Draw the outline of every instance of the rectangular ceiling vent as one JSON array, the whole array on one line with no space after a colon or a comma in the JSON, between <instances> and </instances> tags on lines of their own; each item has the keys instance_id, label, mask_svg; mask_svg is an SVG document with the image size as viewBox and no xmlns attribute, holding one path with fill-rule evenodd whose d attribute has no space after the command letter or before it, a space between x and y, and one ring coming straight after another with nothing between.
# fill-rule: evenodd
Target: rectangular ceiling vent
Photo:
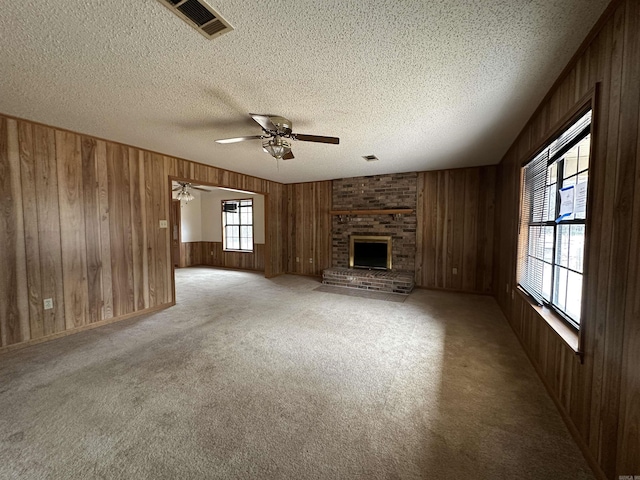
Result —
<instances>
[{"instance_id":1,"label":"rectangular ceiling vent","mask_svg":"<svg viewBox=\"0 0 640 480\"><path fill-rule=\"evenodd\" d=\"M233 27L225 20L210 6L202 0L158 0L164 5L206 37L211 39L233 30Z\"/></svg>"},{"instance_id":2,"label":"rectangular ceiling vent","mask_svg":"<svg viewBox=\"0 0 640 480\"><path fill-rule=\"evenodd\" d=\"M378 161L379 159L374 155L367 155L362 157L364 159L368 162L374 161Z\"/></svg>"}]
</instances>

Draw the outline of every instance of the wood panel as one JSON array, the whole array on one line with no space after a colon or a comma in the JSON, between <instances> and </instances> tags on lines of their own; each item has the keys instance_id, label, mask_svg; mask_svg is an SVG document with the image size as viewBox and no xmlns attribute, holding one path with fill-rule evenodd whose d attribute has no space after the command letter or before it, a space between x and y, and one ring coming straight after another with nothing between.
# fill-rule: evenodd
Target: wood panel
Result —
<instances>
[{"instance_id":1,"label":"wood panel","mask_svg":"<svg viewBox=\"0 0 640 480\"><path fill-rule=\"evenodd\" d=\"M18 122L20 157L21 189L23 200L24 229L29 311L30 329L30 337L35 339L44 336L44 315L43 300L41 296L41 276L40 263L38 213L37 209L36 180L33 131L33 126L25 122Z\"/></svg>"},{"instance_id":2,"label":"wood panel","mask_svg":"<svg viewBox=\"0 0 640 480\"><path fill-rule=\"evenodd\" d=\"M637 475L640 471L640 277L640 72L640 3L628 1L625 19L624 62L622 85L622 103L625 107L621 114L621 129L618 155L620 172L617 183L616 210L615 218L618 222L617 232L620 240L614 246L619 256L614 258L614 263L617 275L616 280L611 285L612 289L626 288L626 296L619 297L622 304L611 314L625 319L621 336L622 348L617 349L621 363L620 380L620 400L617 416L611 416L610 421L617 421L617 441L619 452L615 459L617 473L632 471ZM624 265L626 269L618 270L619 265Z\"/></svg>"},{"instance_id":3,"label":"wood panel","mask_svg":"<svg viewBox=\"0 0 640 480\"><path fill-rule=\"evenodd\" d=\"M497 173L496 169L490 169L482 168L479 173L480 194L478 198L478 217L476 251L476 286L482 285L483 289L487 288L493 291L493 275L495 235L495 220L496 212L495 207L496 181Z\"/></svg>"},{"instance_id":4,"label":"wood panel","mask_svg":"<svg viewBox=\"0 0 640 480\"><path fill-rule=\"evenodd\" d=\"M141 205L143 205L144 199L144 186L140 180L141 176L140 171L144 166L137 149L129 148L129 188L131 227L131 242L133 294L133 311L145 309L144 280L143 270L144 260L143 252L145 247L144 240L144 225Z\"/></svg>"},{"instance_id":5,"label":"wood panel","mask_svg":"<svg viewBox=\"0 0 640 480\"><path fill-rule=\"evenodd\" d=\"M254 244L254 253L247 254L240 252L232 252L222 251L222 261L220 266L223 266L229 268L234 268L250 270L264 270L264 245L260 244ZM208 264L208 262L205 258L204 264ZM207 248L210 247L206 245L203 247Z\"/></svg>"},{"instance_id":6,"label":"wood panel","mask_svg":"<svg viewBox=\"0 0 640 480\"><path fill-rule=\"evenodd\" d=\"M64 304L60 230L60 220L58 214L58 203L59 197L55 159L55 134L53 130L26 122L18 122L18 142L20 153L21 192L23 208L29 315L29 338L34 339L64 330ZM52 299L56 308L52 310L44 310L43 299Z\"/></svg>"},{"instance_id":7,"label":"wood panel","mask_svg":"<svg viewBox=\"0 0 640 480\"><path fill-rule=\"evenodd\" d=\"M107 143L106 147L108 182L108 189L111 255L111 268L114 316L120 316L134 311L133 276L131 234L131 220L129 164L129 149L123 145Z\"/></svg>"},{"instance_id":8,"label":"wood panel","mask_svg":"<svg viewBox=\"0 0 640 480\"><path fill-rule=\"evenodd\" d=\"M102 298L101 319L108 319L113 318L114 314L113 303L113 279L111 267L111 238L110 223L109 200L109 192L106 141L97 140L95 152L97 168L98 207L99 237L96 241L100 244Z\"/></svg>"},{"instance_id":9,"label":"wood panel","mask_svg":"<svg viewBox=\"0 0 640 480\"><path fill-rule=\"evenodd\" d=\"M0 132L2 136L0 143L0 193L2 200L0 238L0 246L2 253L2 261L0 273L0 297L3 301L0 307L0 329L3 345L21 342L30 339L28 327L24 328L29 318L28 307L26 261L24 257L24 235L21 186L20 177L17 121L10 119L4 119L0 126Z\"/></svg>"},{"instance_id":10,"label":"wood panel","mask_svg":"<svg viewBox=\"0 0 640 480\"><path fill-rule=\"evenodd\" d=\"M98 173L96 153L97 140L89 137L83 137L81 147L83 182L83 197L86 247L87 271L88 315L88 323L94 323L102 320L103 295L102 282L102 267L100 237L99 192Z\"/></svg>"},{"instance_id":11,"label":"wood panel","mask_svg":"<svg viewBox=\"0 0 640 480\"><path fill-rule=\"evenodd\" d=\"M313 190L316 214L312 232L313 237L315 241L313 251L313 265L315 266L314 273L320 275L323 269L331 267L332 257L332 241L331 236L332 220L328 212L330 210L332 202L332 182L315 182Z\"/></svg>"},{"instance_id":12,"label":"wood panel","mask_svg":"<svg viewBox=\"0 0 640 480\"><path fill-rule=\"evenodd\" d=\"M59 199L56 162L55 130L38 125L33 125L34 135L34 154L36 177L36 189L39 245L41 277L41 289L40 298L53 298L54 308L43 311L44 330L42 335L47 336L65 330L63 277L61 247L61 232L59 210Z\"/></svg>"},{"instance_id":13,"label":"wood panel","mask_svg":"<svg viewBox=\"0 0 640 480\"><path fill-rule=\"evenodd\" d=\"M236 269L263 271L265 270L265 244L254 244L254 252L224 252L222 242L181 242L181 256L184 260L183 267L200 266L211 266Z\"/></svg>"},{"instance_id":14,"label":"wood panel","mask_svg":"<svg viewBox=\"0 0 640 480\"><path fill-rule=\"evenodd\" d=\"M596 473L603 478L640 474L640 320L639 292L640 209L640 4L632 0L614 2L574 62L570 64L502 160L498 168L496 240L495 294L500 305ZM581 335L584 352L583 363L558 335L524 298L513 291L516 280L517 234L520 170L522 164L557 131L579 105L578 100L596 86L593 140L589 193L583 317Z\"/></svg>"},{"instance_id":15,"label":"wood panel","mask_svg":"<svg viewBox=\"0 0 640 480\"><path fill-rule=\"evenodd\" d=\"M181 242L180 246L181 256L180 254L181 260L180 267L187 267L203 265L202 253L204 249L203 244L207 242Z\"/></svg>"},{"instance_id":16,"label":"wood panel","mask_svg":"<svg viewBox=\"0 0 640 480\"><path fill-rule=\"evenodd\" d=\"M153 168L154 160L152 152L144 152L143 156L144 188L144 192L145 204L147 208L146 223L146 239L145 249L147 252L147 258L146 267L148 283L148 307L154 307L160 303L157 300L157 286L156 258L159 254L155 240L156 236L156 230L159 224L157 211L154 205L153 184L154 175Z\"/></svg>"},{"instance_id":17,"label":"wood panel","mask_svg":"<svg viewBox=\"0 0 640 480\"><path fill-rule=\"evenodd\" d=\"M310 275L321 275L323 270L331 266L331 214L332 182L328 181L286 185L287 207L287 273Z\"/></svg>"},{"instance_id":18,"label":"wood panel","mask_svg":"<svg viewBox=\"0 0 640 480\"><path fill-rule=\"evenodd\" d=\"M622 449L617 460L617 471L640 471L638 455L640 448L640 374L639 370L640 362L640 294L640 230L640 203L640 194L636 193L633 206L633 217L632 224L636 226L632 234L629 268L627 281L630 294L626 297L625 316L628 320L625 326L622 361L622 380L618 427L618 444L630 447ZM636 164L636 181L640 183L640 162ZM636 158L640 158L640 135L638 135Z\"/></svg>"},{"instance_id":19,"label":"wood panel","mask_svg":"<svg viewBox=\"0 0 640 480\"><path fill-rule=\"evenodd\" d=\"M85 223L83 201L83 183L81 149L81 137L70 132L62 131L56 131L56 149L61 229L61 238L63 269L64 306L66 329L71 329L85 325L88 318L88 290L86 268L87 264L86 255Z\"/></svg>"},{"instance_id":20,"label":"wood panel","mask_svg":"<svg viewBox=\"0 0 640 480\"><path fill-rule=\"evenodd\" d=\"M151 208L153 212L154 222L154 229L152 230L155 234L153 240L157 254L155 258L156 284L156 305L170 302L171 296L169 293L171 289L168 276L171 266L169 247L169 228L159 228L160 220L169 221L167 210L169 202L168 185L165 174L165 167L166 157L158 154L152 154L153 159L151 177L153 182Z\"/></svg>"},{"instance_id":21,"label":"wood panel","mask_svg":"<svg viewBox=\"0 0 640 480\"><path fill-rule=\"evenodd\" d=\"M496 167L479 167L444 171L424 172L418 173L418 226L416 251L416 285L428 288L440 288L471 292L492 293L494 208Z\"/></svg>"},{"instance_id":22,"label":"wood panel","mask_svg":"<svg viewBox=\"0 0 640 480\"><path fill-rule=\"evenodd\" d=\"M70 333L171 305L174 298L169 228L160 228L159 221L169 219L169 176L188 175L195 181L263 193L268 204L267 245L256 245L255 255L247 256L226 253L218 255L221 266L260 270L271 276L283 273L285 210L282 200L284 186L276 183L146 151L120 144L0 115L0 298L0 352ZM43 299L53 298L54 309L44 310ZM204 260L202 246L197 250Z\"/></svg>"}]
</instances>

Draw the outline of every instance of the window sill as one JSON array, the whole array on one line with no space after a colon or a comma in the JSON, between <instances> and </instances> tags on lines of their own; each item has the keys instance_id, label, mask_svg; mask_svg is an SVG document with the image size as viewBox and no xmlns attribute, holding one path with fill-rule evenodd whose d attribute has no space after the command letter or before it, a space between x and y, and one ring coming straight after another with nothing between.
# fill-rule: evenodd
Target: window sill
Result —
<instances>
[{"instance_id":1,"label":"window sill","mask_svg":"<svg viewBox=\"0 0 640 480\"><path fill-rule=\"evenodd\" d=\"M579 344L579 332L567 325L564 320L559 317L554 311L544 306L540 306L533 303L528 295L518 286L517 290L520 295L538 314L550 327L576 355L582 356Z\"/></svg>"},{"instance_id":2,"label":"window sill","mask_svg":"<svg viewBox=\"0 0 640 480\"><path fill-rule=\"evenodd\" d=\"M254 251L252 250L245 250L227 249L223 249L223 252L227 252L244 253L254 253Z\"/></svg>"}]
</instances>

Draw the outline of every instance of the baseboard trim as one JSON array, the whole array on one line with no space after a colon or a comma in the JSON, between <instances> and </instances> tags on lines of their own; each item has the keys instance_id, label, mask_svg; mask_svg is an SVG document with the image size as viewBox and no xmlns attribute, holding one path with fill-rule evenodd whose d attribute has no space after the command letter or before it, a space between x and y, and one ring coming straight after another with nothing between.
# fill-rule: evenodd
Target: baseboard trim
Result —
<instances>
[{"instance_id":1,"label":"baseboard trim","mask_svg":"<svg viewBox=\"0 0 640 480\"><path fill-rule=\"evenodd\" d=\"M174 306L176 302L170 302L161 305L119 316L110 318L86 325L56 333L35 339L31 339L20 343L0 347L0 355L25 348L35 345L78 333L118 322L145 315L154 313Z\"/></svg>"},{"instance_id":2,"label":"baseboard trim","mask_svg":"<svg viewBox=\"0 0 640 480\"><path fill-rule=\"evenodd\" d=\"M506 312L500 307L505 319L513 332L540 380L544 386L548 394L554 403L572 437L581 451L589 466L598 480L608 480L605 474L582 437L565 408L556 396L544 376L538 365L532 357L518 333L506 316Z\"/></svg>"},{"instance_id":3,"label":"baseboard trim","mask_svg":"<svg viewBox=\"0 0 640 480\"><path fill-rule=\"evenodd\" d=\"M225 266L212 265L202 264L192 265L181 267L175 267L176 269L197 268L203 268L222 269L229 270L242 271L258 273L265 273L265 270L246 268L233 267Z\"/></svg>"}]
</instances>

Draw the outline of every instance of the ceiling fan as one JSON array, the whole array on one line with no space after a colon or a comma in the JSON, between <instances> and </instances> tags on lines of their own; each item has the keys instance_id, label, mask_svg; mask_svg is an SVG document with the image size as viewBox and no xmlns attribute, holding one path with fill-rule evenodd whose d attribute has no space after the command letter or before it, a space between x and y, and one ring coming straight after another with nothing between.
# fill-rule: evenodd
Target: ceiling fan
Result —
<instances>
[{"instance_id":1,"label":"ceiling fan","mask_svg":"<svg viewBox=\"0 0 640 480\"><path fill-rule=\"evenodd\" d=\"M175 181L174 183L178 185L171 190L174 191L178 191L176 198L181 201L183 200L188 203L195 198L191 193L189 189L193 189L202 191L211 192L211 190L202 187L188 182Z\"/></svg>"},{"instance_id":2,"label":"ceiling fan","mask_svg":"<svg viewBox=\"0 0 640 480\"><path fill-rule=\"evenodd\" d=\"M272 156L277 159L289 160L294 158L291 148L291 140L333 144L339 144L339 138L295 133L292 132L292 122L285 118L277 115L257 114L249 114L261 127L264 132L260 135L248 136L216 140L216 142L221 144L234 143L250 140L263 140L263 150Z\"/></svg>"}]
</instances>

